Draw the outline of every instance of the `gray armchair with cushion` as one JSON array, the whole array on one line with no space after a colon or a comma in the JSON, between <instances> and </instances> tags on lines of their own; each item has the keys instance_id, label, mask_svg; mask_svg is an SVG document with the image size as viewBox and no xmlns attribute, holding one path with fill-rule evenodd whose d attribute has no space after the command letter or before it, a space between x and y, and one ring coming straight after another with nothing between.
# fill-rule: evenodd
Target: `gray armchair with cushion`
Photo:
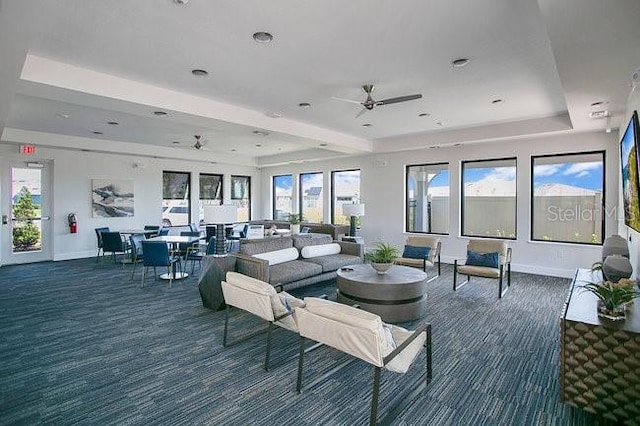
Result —
<instances>
[{"instance_id":1,"label":"gray armchair with cushion","mask_svg":"<svg viewBox=\"0 0 640 426\"><path fill-rule=\"evenodd\" d=\"M501 298L506 292L510 286L511 258L511 248L509 248L506 241L498 240L470 240L467 246L467 257L462 265L457 258L454 262L453 289L455 291L469 282L471 276L475 276L491 278L497 278L499 281L499 292L498 297ZM460 284L457 284L457 273L467 275L467 280ZM505 271L506 266L507 284L506 288L503 285L503 279Z\"/></svg>"},{"instance_id":2,"label":"gray armchair with cushion","mask_svg":"<svg viewBox=\"0 0 640 426\"><path fill-rule=\"evenodd\" d=\"M409 236L406 241L402 256L396 259L395 263L401 265L417 267L422 268L426 273L428 268L433 268L437 263L437 275L429 279L429 282L437 278L441 273L441 264L440 260L441 242L439 238L424 236Z\"/></svg>"}]
</instances>

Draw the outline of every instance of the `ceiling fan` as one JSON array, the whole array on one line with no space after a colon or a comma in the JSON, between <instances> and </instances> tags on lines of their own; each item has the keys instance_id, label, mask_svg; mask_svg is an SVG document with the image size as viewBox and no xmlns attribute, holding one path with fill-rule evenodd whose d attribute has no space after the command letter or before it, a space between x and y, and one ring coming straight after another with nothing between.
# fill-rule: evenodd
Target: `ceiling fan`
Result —
<instances>
[{"instance_id":1,"label":"ceiling fan","mask_svg":"<svg viewBox=\"0 0 640 426\"><path fill-rule=\"evenodd\" d=\"M360 116L366 112L371 110L375 107L385 105L414 100L422 98L422 94L417 94L395 97L377 101L372 98L372 93L375 88L375 86L371 84L366 84L361 87L367 95L367 98L363 102L350 99L341 98L337 97L331 97L334 99L347 102L354 103L362 105L365 108L359 112L356 118Z\"/></svg>"},{"instance_id":2,"label":"ceiling fan","mask_svg":"<svg viewBox=\"0 0 640 426\"><path fill-rule=\"evenodd\" d=\"M206 143L206 142L202 140L202 136L200 135L194 135L195 141L195 143L191 146L195 149L198 150L202 150L204 147Z\"/></svg>"}]
</instances>

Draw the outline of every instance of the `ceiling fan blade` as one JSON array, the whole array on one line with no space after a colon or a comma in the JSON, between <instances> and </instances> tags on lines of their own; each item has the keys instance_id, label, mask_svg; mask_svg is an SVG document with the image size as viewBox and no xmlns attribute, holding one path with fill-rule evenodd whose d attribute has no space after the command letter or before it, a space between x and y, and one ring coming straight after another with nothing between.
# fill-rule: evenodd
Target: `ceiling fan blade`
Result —
<instances>
[{"instance_id":1,"label":"ceiling fan blade","mask_svg":"<svg viewBox=\"0 0 640 426\"><path fill-rule=\"evenodd\" d=\"M347 102L362 105L362 103L363 102L350 99L335 97L331 97L332 99Z\"/></svg>"},{"instance_id":2,"label":"ceiling fan blade","mask_svg":"<svg viewBox=\"0 0 640 426\"><path fill-rule=\"evenodd\" d=\"M374 104L377 106L385 105L402 102L414 100L422 98L422 94L412 94L414 95L409 95L391 98L378 101Z\"/></svg>"},{"instance_id":3,"label":"ceiling fan blade","mask_svg":"<svg viewBox=\"0 0 640 426\"><path fill-rule=\"evenodd\" d=\"M358 118L368 111L369 110L365 108L361 108L363 109L357 114L355 118Z\"/></svg>"}]
</instances>

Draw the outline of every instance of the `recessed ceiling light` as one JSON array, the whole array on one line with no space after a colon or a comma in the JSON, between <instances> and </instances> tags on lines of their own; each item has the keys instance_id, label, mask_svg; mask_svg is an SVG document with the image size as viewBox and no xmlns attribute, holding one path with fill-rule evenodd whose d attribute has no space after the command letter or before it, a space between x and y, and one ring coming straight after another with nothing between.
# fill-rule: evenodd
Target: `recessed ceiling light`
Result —
<instances>
[{"instance_id":1,"label":"recessed ceiling light","mask_svg":"<svg viewBox=\"0 0 640 426\"><path fill-rule=\"evenodd\" d=\"M306 102L301 102L303 103L299 103L299 107L304 108L308 108L312 105L311 104Z\"/></svg>"},{"instance_id":2,"label":"recessed ceiling light","mask_svg":"<svg viewBox=\"0 0 640 426\"><path fill-rule=\"evenodd\" d=\"M179 5L184 5L188 4L189 0L174 0L174 4L175 3Z\"/></svg>"},{"instance_id":3,"label":"recessed ceiling light","mask_svg":"<svg viewBox=\"0 0 640 426\"><path fill-rule=\"evenodd\" d=\"M103 133L104 132L96 131L91 132L96 135L102 135Z\"/></svg>"},{"instance_id":4,"label":"recessed ceiling light","mask_svg":"<svg viewBox=\"0 0 640 426\"><path fill-rule=\"evenodd\" d=\"M265 136L269 135L269 133L265 131L259 130L254 130L252 133L259 136Z\"/></svg>"},{"instance_id":5,"label":"recessed ceiling light","mask_svg":"<svg viewBox=\"0 0 640 426\"><path fill-rule=\"evenodd\" d=\"M591 107L596 108L601 107L607 105L608 105L609 102L607 101L599 101L591 103Z\"/></svg>"},{"instance_id":6,"label":"recessed ceiling light","mask_svg":"<svg viewBox=\"0 0 640 426\"><path fill-rule=\"evenodd\" d=\"M81 149L82 152L90 152L90 150L88 149Z\"/></svg>"},{"instance_id":7,"label":"recessed ceiling light","mask_svg":"<svg viewBox=\"0 0 640 426\"><path fill-rule=\"evenodd\" d=\"M175 145L181 144L180 143L180 141L172 141L171 143Z\"/></svg>"},{"instance_id":8,"label":"recessed ceiling light","mask_svg":"<svg viewBox=\"0 0 640 426\"><path fill-rule=\"evenodd\" d=\"M363 126L361 127L370 127L373 125L369 123L365 123L361 125Z\"/></svg>"},{"instance_id":9,"label":"recessed ceiling light","mask_svg":"<svg viewBox=\"0 0 640 426\"><path fill-rule=\"evenodd\" d=\"M232 152L236 152L238 150L234 148L235 149L231 149Z\"/></svg>"},{"instance_id":10,"label":"recessed ceiling light","mask_svg":"<svg viewBox=\"0 0 640 426\"><path fill-rule=\"evenodd\" d=\"M493 104L500 104L505 102L503 101L505 100L497 98L499 99L495 99L490 102Z\"/></svg>"},{"instance_id":11,"label":"recessed ceiling light","mask_svg":"<svg viewBox=\"0 0 640 426\"><path fill-rule=\"evenodd\" d=\"M318 146L323 147L325 147L329 145L326 143L322 143Z\"/></svg>"},{"instance_id":12,"label":"recessed ceiling light","mask_svg":"<svg viewBox=\"0 0 640 426\"><path fill-rule=\"evenodd\" d=\"M206 70L200 69L194 69L191 71L194 76L203 77L204 77L208 76L208 72Z\"/></svg>"},{"instance_id":13,"label":"recessed ceiling light","mask_svg":"<svg viewBox=\"0 0 640 426\"><path fill-rule=\"evenodd\" d=\"M157 116L166 116L168 113L164 111L154 111L153 114Z\"/></svg>"},{"instance_id":14,"label":"recessed ceiling light","mask_svg":"<svg viewBox=\"0 0 640 426\"><path fill-rule=\"evenodd\" d=\"M282 114L277 112L269 111L265 112L265 114L267 117L274 118L281 118L282 116Z\"/></svg>"},{"instance_id":15,"label":"recessed ceiling light","mask_svg":"<svg viewBox=\"0 0 640 426\"><path fill-rule=\"evenodd\" d=\"M119 123L115 121L110 121L108 122L107 123L107 124L112 125L119 125Z\"/></svg>"},{"instance_id":16,"label":"recessed ceiling light","mask_svg":"<svg viewBox=\"0 0 640 426\"><path fill-rule=\"evenodd\" d=\"M430 146L429 149L438 149L441 147L438 145L433 145L435 146Z\"/></svg>"},{"instance_id":17,"label":"recessed ceiling light","mask_svg":"<svg viewBox=\"0 0 640 426\"><path fill-rule=\"evenodd\" d=\"M443 126L443 122L437 122L436 124L439 126Z\"/></svg>"},{"instance_id":18,"label":"recessed ceiling light","mask_svg":"<svg viewBox=\"0 0 640 426\"><path fill-rule=\"evenodd\" d=\"M261 43L267 43L271 42L273 39L273 35L267 32L260 31L253 34L253 38L256 42Z\"/></svg>"},{"instance_id":19,"label":"recessed ceiling light","mask_svg":"<svg viewBox=\"0 0 640 426\"><path fill-rule=\"evenodd\" d=\"M452 145L455 147L460 147L464 145L461 143L456 143Z\"/></svg>"},{"instance_id":20,"label":"recessed ceiling light","mask_svg":"<svg viewBox=\"0 0 640 426\"><path fill-rule=\"evenodd\" d=\"M254 146L258 147L262 147L262 145L261 144L257 144Z\"/></svg>"},{"instance_id":21,"label":"recessed ceiling light","mask_svg":"<svg viewBox=\"0 0 640 426\"><path fill-rule=\"evenodd\" d=\"M432 114L426 113L421 113L417 116L422 117L427 117L431 115Z\"/></svg>"},{"instance_id":22,"label":"recessed ceiling light","mask_svg":"<svg viewBox=\"0 0 640 426\"><path fill-rule=\"evenodd\" d=\"M70 117L70 115L66 113L60 113L56 114L57 116L57 117L66 119Z\"/></svg>"},{"instance_id":23,"label":"recessed ceiling light","mask_svg":"<svg viewBox=\"0 0 640 426\"><path fill-rule=\"evenodd\" d=\"M451 64L453 67L460 68L465 66L469 64L470 60L471 59L465 58L459 58L452 61Z\"/></svg>"}]
</instances>

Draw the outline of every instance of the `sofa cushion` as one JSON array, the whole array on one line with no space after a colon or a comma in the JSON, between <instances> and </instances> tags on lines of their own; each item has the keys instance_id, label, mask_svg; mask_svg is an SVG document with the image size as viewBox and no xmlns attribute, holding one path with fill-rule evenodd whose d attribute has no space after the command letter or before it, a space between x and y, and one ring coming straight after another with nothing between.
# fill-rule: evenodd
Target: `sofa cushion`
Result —
<instances>
[{"instance_id":1,"label":"sofa cushion","mask_svg":"<svg viewBox=\"0 0 640 426\"><path fill-rule=\"evenodd\" d=\"M289 237L283 237L279 238L271 238L259 240L241 240L240 247L240 253L252 256L257 254L279 250L293 247L293 240Z\"/></svg>"},{"instance_id":2,"label":"sofa cushion","mask_svg":"<svg viewBox=\"0 0 640 426\"><path fill-rule=\"evenodd\" d=\"M293 236L293 246L301 250L303 247L311 245L319 245L332 243L334 241L330 235L318 234L299 234Z\"/></svg>"},{"instance_id":3,"label":"sofa cushion","mask_svg":"<svg viewBox=\"0 0 640 426\"><path fill-rule=\"evenodd\" d=\"M401 257L405 258L420 259L427 259L431 250L431 247L419 246L405 245L403 253Z\"/></svg>"},{"instance_id":4,"label":"sofa cushion","mask_svg":"<svg viewBox=\"0 0 640 426\"><path fill-rule=\"evenodd\" d=\"M296 248L291 247L289 248L261 253L253 255L253 257L269 261L269 266L272 266L298 259L299 253Z\"/></svg>"},{"instance_id":5,"label":"sofa cushion","mask_svg":"<svg viewBox=\"0 0 640 426\"><path fill-rule=\"evenodd\" d=\"M306 246L301 249L301 254L302 258L313 258L321 256L333 255L341 253L341 246L336 243L331 243L327 244L312 245Z\"/></svg>"},{"instance_id":6,"label":"sofa cushion","mask_svg":"<svg viewBox=\"0 0 640 426\"><path fill-rule=\"evenodd\" d=\"M322 267L316 264L300 260L294 260L268 267L269 268L269 281L271 285L284 284L320 274L322 273Z\"/></svg>"},{"instance_id":7,"label":"sofa cushion","mask_svg":"<svg viewBox=\"0 0 640 426\"><path fill-rule=\"evenodd\" d=\"M469 266L480 266L492 268L499 268L499 252L487 253L478 253L468 250L467 253L467 258L465 264Z\"/></svg>"},{"instance_id":8,"label":"sofa cushion","mask_svg":"<svg viewBox=\"0 0 640 426\"><path fill-rule=\"evenodd\" d=\"M330 272L335 271L340 268L344 266L356 264L361 264L362 260L360 257L351 255L343 254L337 254L331 255L317 257L306 259L303 261L317 264L321 266L323 272Z\"/></svg>"}]
</instances>

